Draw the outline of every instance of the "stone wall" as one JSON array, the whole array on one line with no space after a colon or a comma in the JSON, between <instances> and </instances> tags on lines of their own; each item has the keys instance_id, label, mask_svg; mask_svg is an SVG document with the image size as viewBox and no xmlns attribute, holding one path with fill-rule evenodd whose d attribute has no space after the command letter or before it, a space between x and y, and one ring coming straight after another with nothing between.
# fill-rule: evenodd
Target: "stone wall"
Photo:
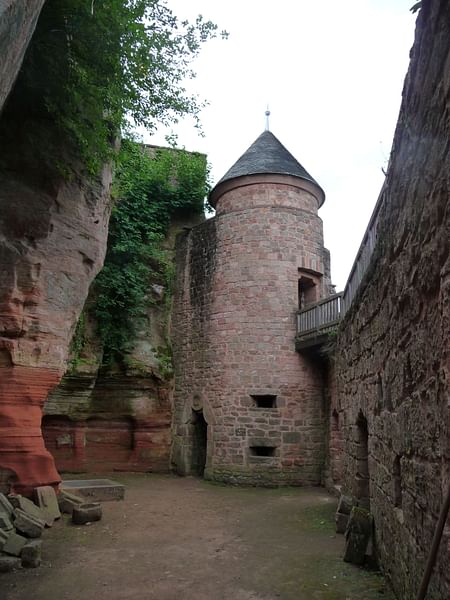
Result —
<instances>
[{"instance_id":1,"label":"stone wall","mask_svg":"<svg viewBox=\"0 0 450 600\"><path fill-rule=\"evenodd\" d=\"M175 367L174 442L172 458L175 468L182 473L196 472L198 467L198 446L203 429L207 426L205 477L215 480L262 485L289 484L319 484L322 476L324 453L324 403L321 372L313 362L295 352L295 315L298 308L298 283L301 272L306 272L316 281L318 298L329 291L330 283L325 271L321 220L317 214L318 201L310 189L305 189L294 177L262 176L243 178L218 200L216 217L186 233L179 242L177 260L178 271L173 323L173 340Z\"/></svg>"},{"instance_id":2,"label":"stone wall","mask_svg":"<svg viewBox=\"0 0 450 600\"><path fill-rule=\"evenodd\" d=\"M439 512L450 481L449 381L448 336L450 329L450 262L449 258L450 134L450 2L441 0L430 0L422 3L410 65L404 87L402 104L387 177L385 198L381 211L377 245L371 265L357 296L339 331L336 353L337 404L344 437L344 491L353 495L354 501L363 504L367 491L375 523L376 549L382 566L399 597L406 600L415 597L424 569ZM437 600L450 597L450 574L449 531L448 527L442 542L427 598Z\"/></svg>"}]
</instances>

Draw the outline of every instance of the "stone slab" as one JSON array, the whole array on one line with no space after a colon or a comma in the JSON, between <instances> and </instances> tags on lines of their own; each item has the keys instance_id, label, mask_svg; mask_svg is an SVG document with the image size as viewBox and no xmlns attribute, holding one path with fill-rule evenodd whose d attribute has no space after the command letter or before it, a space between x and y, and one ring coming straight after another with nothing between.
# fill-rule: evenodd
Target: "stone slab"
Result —
<instances>
[{"instance_id":1,"label":"stone slab","mask_svg":"<svg viewBox=\"0 0 450 600\"><path fill-rule=\"evenodd\" d=\"M0 509L9 515L12 515L13 509L14 508L8 499L4 494L0 493Z\"/></svg>"},{"instance_id":2,"label":"stone slab","mask_svg":"<svg viewBox=\"0 0 450 600\"><path fill-rule=\"evenodd\" d=\"M34 489L36 500L38 505L50 519L55 520L61 518L61 513L59 509L56 493L53 487L49 486L41 486Z\"/></svg>"},{"instance_id":3,"label":"stone slab","mask_svg":"<svg viewBox=\"0 0 450 600\"><path fill-rule=\"evenodd\" d=\"M44 515L41 509L33 502L27 498L21 495L9 496L12 505L17 509L18 508L25 512L30 516L39 519L44 519Z\"/></svg>"},{"instance_id":4,"label":"stone slab","mask_svg":"<svg viewBox=\"0 0 450 600\"><path fill-rule=\"evenodd\" d=\"M13 529L13 525L10 516L12 515L5 514L7 513L1 511L1 506L0 508L0 529L6 531L10 531Z\"/></svg>"},{"instance_id":5,"label":"stone slab","mask_svg":"<svg viewBox=\"0 0 450 600\"><path fill-rule=\"evenodd\" d=\"M339 533L344 534L346 531L348 524L349 519L349 515L338 512L337 512L335 516L336 528L336 533Z\"/></svg>"},{"instance_id":6,"label":"stone slab","mask_svg":"<svg viewBox=\"0 0 450 600\"><path fill-rule=\"evenodd\" d=\"M18 508L15 512L16 517L14 521L14 525L19 532L25 535L30 538L37 538L41 537L43 531L45 526L45 521L41 519L36 518L26 513L22 510Z\"/></svg>"},{"instance_id":7,"label":"stone slab","mask_svg":"<svg viewBox=\"0 0 450 600\"><path fill-rule=\"evenodd\" d=\"M58 504L61 512L67 514L72 514L75 507L81 505L85 500L81 497L66 491L62 490L58 495Z\"/></svg>"},{"instance_id":8,"label":"stone slab","mask_svg":"<svg viewBox=\"0 0 450 600\"><path fill-rule=\"evenodd\" d=\"M358 565L363 565L366 559L367 548L372 534L373 518L369 512L363 508L359 507L354 507L351 512L346 533L346 543L344 557L343 561Z\"/></svg>"},{"instance_id":9,"label":"stone slab","mask_svg":"<svg viewBox=\"0 0 450 600\"><path fill-rule=\"evenodd\" d=\"M20 559L17 557L4 555L0 555L0 573L9 572L20 567L21 563Z\"/></svg>"},{"instance_id":10,"label":"stone slab","mask_svg":"<svg viewBox=\"0 0 450 600\"><path fill-rule=\"evenodd\" d=\"M108 479L93 479L91 480L63 480L61 487L62 491L75 494L91 501L97 501L101 502L108 501L114 501L123 500L125 496L125 486L121 484Z\"/></svg>"},{"instance_id":11,"label":"stone slab","mask_svg":"<svg viewBox=\"0 0 450 600\"><path fill-rule=\"evenodd\" d=\"M10 532L6 532L6 531L0 529L0 550L1 552L8 538Z\"/></svg>"},{"instance_id":12,"label":"stone slab","mask_svg":"<svg viewBox=\"0 0 450 600\"><path fill-rule=\"evenodd\" d=\"M20 556L23 546L26 544L27 540L26 538L14 532L9 532L8 538L4 544L2 550L5 553L15 556Z\"/></svg>"}]
</instances>

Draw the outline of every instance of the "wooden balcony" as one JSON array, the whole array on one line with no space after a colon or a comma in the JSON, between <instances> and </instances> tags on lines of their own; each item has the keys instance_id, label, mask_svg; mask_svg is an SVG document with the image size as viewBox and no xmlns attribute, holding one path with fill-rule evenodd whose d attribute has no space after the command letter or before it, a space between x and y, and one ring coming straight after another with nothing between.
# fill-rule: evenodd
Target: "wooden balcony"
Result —
<instances>
[{"instance_id":1,"label":"wooden balcony","mask_svg":"<svg viewBox=\"0 0 450 600\"><path fill-rule=\"evenodd\" d=\"M297 324L296 347L297 351L319 346L330 340L330 334L333 334L337 329L341 315L342 307L342 293L338 293L309 305L297 313Z\"/></svg>"}]
</instances>

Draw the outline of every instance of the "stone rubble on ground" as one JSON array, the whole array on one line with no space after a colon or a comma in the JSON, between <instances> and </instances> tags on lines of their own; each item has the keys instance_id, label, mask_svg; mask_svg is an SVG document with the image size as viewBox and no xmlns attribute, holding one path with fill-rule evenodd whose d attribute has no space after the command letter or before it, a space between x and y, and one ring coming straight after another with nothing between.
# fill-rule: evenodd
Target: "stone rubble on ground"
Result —
<instances>
[{"instance_id":1,"label":"stone rubble on ground","mask_svg":"<svg viewBox=\"0 0 450 600\"><path fill-rule=\"evenodd\" d=\"M102 514L102 509L100 503L96 502L90 503L85 503L74 507L72 515L72 523L79 525L101 520Z\"/></svg>"},{"instance_id":2,"label":"stone rubble on ground","mask_svg":"<svg viewBox=\"0 0 450 600\"><path fill-rule=\"evenodd\" d=\"M350 515L353 505L352 498L345 495L341 495L339 501L337 509L335 516L336 528L336 532L339 533L345 534L348 524Z\"/></svg>"},{"instance_id":3,"label":"stone rubble on ground","mask_svg":"<svg viewBox=\"0 0 450 600\"><path fill-rule=\"evenodd\" d=\"M57 495L54 489L49 486L43 486L35 489L35 497L39 506L27 498L20 495L5 495L0 492L0 573L12 571L21 567L28 568L35 568L40 566L41 562L42 540L40 539L45 528L51 526L55 520L61 517L61 512L72 515L72 523L80 525L100 520L102 516L102 508L100 503L86 503L84 499L70 493L62 491Z\"/></svg>"}]
</instances>

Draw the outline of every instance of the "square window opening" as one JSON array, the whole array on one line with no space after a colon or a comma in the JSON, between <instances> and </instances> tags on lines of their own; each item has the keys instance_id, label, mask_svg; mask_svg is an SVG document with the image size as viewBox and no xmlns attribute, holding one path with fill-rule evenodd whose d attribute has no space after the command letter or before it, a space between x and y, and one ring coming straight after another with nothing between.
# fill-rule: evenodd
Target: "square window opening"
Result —
<instances>
[{"instance_id":1,"label":"square window opening","mask_svg":"<svg viewBox=\"0 0 450 600\"><path fill-rule=\"evenodd\" d=\"M275 451L276 447L272 446L252 446L248 449L250 449L250 454L253 456L268 457L272 457L275 455Z\"/></svg>"},{"instance_id":2,"label":"square window opening","mask_svg":"<svg viewBox=\"0 0 450 600\"><path fill-rule=\"evenodd\" d=\"M272 408L276 408L276 403L277 395L264 394L266 395L251 395L251 396L255 403L256 408L261 408L265 409Z\"/></svg>"}]
</instances>

